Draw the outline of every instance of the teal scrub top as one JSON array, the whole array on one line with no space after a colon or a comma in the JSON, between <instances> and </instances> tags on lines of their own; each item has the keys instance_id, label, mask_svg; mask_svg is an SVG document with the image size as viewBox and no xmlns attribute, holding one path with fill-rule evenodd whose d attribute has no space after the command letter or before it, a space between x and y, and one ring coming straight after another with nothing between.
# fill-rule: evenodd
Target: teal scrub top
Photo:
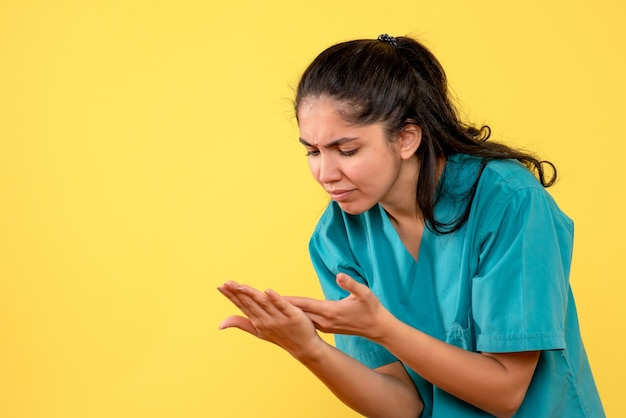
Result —
<instances>
[{"instance_id":1,"label":"teal scrub top","mask_svg":"<svg viewBox=\"0 0 626 418\"><path fill-rule=\"evenodd\" d=\"M379 204L363 214L351 215L344 212L332 201L322 216L311 238L309 247L312 261L327 300L338 300L348 295L335 282L336 273L342 272L367 285L386 308L400 320L438 339L470 351L495 353L541 350L539 361L525 398L515 417L605 417L581 338L575 305L569 281L573 242L573 223L560 209L530 171L516 161L504 160L488 162L481 173L482 159L457 153L449 158L438 186L439 199L435 207L435 219L448 222L458 218L470 200L469 193L476 178L480 175L468 220L459 231L440 235L425 227L417 262L406 249L383 208ZM426 406L421 416L448 418L492 416L434 386L406 367ZM373 369L398 360L389 351L374 342L358 336L336 335L335 342L338 348Z\"/></svg>"}]
</instances>

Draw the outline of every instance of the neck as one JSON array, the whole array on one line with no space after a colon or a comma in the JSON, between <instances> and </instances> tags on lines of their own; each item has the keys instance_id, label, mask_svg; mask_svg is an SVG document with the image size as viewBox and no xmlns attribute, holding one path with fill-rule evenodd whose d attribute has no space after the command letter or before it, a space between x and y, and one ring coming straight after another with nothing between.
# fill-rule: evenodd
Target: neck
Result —
<instances>
[{"instance_id":1,"label":"neck","mask_svg":"<svg viewBox=\"0 0 626 418\"><path fill-rule=\"evenodd\" d=\"M403 161L401 168L392 191L380 203L391 219L397 222L420 219L421 215L417 204L416 195L417 191L416 189L419 176L420 161L416 158Z\"/></svg>"},{"instance_id":2,"label":"neck","mask_svg":"<svg viewBox=\"0 0 626 418\"><path fill-rule=\"evenodd\" d=\"M417 183L419 179L420 161L416 158L403 161L403 166L400 171L394 190L385 200L380 202L381 205L385 210L392 221L397 224L411 224L416 222L423 225L424 221L421 210L417 204ZM438 181L442 174L446 163L445 158L437 159L436 172L436 181Z\"/></svg>"}]
</instances>

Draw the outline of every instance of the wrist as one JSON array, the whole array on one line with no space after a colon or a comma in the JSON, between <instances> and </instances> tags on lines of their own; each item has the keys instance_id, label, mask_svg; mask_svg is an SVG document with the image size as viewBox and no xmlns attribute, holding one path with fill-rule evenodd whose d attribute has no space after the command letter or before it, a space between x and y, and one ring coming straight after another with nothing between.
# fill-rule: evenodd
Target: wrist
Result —
<instances>
[{"instance_id":1,"label":"wrist","mask_svg":"<svg viewBox=\"0 0 626 418\"><path fill-rule=\"evenodd\" d=\"M324 351L330 346L320 337L316 334L315 338L312 338L310 342L306 344L301 345L296 349L288 350L289 352L295 359L304 364L307 364L320 361L323 356Z\"/></svg>"},{"instance_id":2,"label":"wrist","mask_svg":"<svg viewBox=\"0 0 626 418\"><path fill-rule=\"evenodd\" d=\"M386 309L381 307L380 312L376 316L376 321L373 325L370 330L370 334L367 338L382 345L383 345L388 338L390 334L393 330L400 322L393 314Z\"/></svg>"}]
</instances>

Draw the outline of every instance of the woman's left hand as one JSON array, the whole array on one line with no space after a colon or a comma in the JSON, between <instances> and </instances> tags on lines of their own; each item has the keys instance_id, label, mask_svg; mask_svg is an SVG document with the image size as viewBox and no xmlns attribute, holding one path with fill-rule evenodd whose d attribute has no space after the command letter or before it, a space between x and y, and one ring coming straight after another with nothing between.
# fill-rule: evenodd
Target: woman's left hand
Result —
<instances>
[{"instance_id":1,"label":"woman's left hand","mask_svg":"<svg viewBox=\"0 0 626 418\"><path fill-rule=\"evenodd\" d=\"M385 309L377 298L368 287L356 281L345 273L339 273L336 278L338 285L351 294L340 301L320 300L310 298L290 296L286 297L289 302L303 310L313 322L317 329L327 333L357 335L376 340L381 337L383 328L382 324L391 314Z\"/></svg>"}]
</instances>

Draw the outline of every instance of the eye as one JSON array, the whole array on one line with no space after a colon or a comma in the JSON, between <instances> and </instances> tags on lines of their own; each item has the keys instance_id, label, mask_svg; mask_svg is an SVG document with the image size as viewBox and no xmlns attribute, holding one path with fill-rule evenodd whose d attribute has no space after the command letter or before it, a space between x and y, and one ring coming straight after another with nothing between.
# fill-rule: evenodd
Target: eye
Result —
<instances>
[{"instance_id":1,"label":"eye","mask_svg":"<svg viewBox=\"0 0 626 418\"><path fill-rule=\"evenodd\" d=\"M358 149L345 150L341 150L340 148L339 152L342 156L346 156L347 157L355 155L357 153Z\"/></svg>"},{"instance_id":2,"label":"eye","mask_svg":"<svg viewBox=\"0 0 626 418\"><path fill-rule=\"evenodd\" d=\"M315 156L319 155L319 150L318 150L314 148L308 149L307 147L306 154L304 154L308 157L309 156Z\"/></svg>"}]
</instances>

